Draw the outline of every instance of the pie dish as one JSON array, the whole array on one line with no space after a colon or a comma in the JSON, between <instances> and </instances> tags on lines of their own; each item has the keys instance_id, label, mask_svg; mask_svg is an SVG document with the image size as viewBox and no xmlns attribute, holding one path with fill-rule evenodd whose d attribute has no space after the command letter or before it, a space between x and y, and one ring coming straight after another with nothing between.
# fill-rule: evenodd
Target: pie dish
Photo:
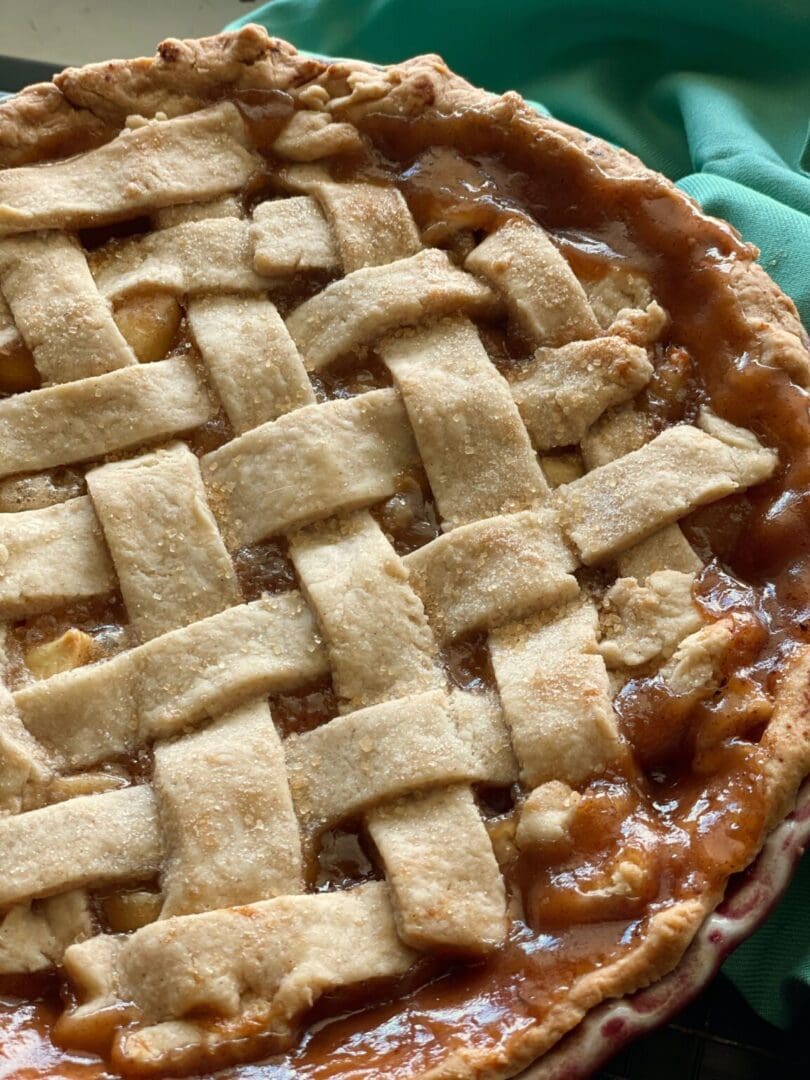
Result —
<instances>
[{"instance_id":1,"label":"pie dish","mask_svg":"<svg viewBox=\"0 0 810 1080\"><path fill-rule=\"evenodd\" d=\"M676 966L727 888L790 811L810 766L810 569L807 564L810 351L794 307L755 262L756 250L627 153L535 113L513 93L498 98L471 87L432 56L389 67L309 59L254 26L206 40L163 42L156 57L70 69L0 106L0 619L2 635L0 880L0 1044L11 1075L90 1077L229 1073L248 1077L509 1077L548 1052L599 1004L659 982Z\"/></svg>"}]
</instances>

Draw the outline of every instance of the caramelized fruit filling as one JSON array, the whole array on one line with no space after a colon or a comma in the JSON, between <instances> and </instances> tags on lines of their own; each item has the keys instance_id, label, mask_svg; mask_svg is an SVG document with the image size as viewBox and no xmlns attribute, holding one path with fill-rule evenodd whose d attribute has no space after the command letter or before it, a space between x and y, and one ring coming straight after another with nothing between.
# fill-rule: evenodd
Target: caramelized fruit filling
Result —
<instances>
[{"instance_id":1,"label":"caramelized fruit filling","mask_svg":"<svg viewBox=\"0 0 810 1080\"><path fill-rule=\"evenodd\" d=\"M244 599L250 601L257 599L264 593L281 593L296 587L296 578L294 568L288 556L286 541L282 538L265 541L255 545L239 549L233 556L234 566Z\"/></svg>"},{"instance_id":2,"label":"caramelized fruit filling","mask_svg":"<svg viewBox=\"0 0 810 1080\"><path fill-rule=\"evenodd\" d=\"M0 344L0 398L13 394L34 390L39 388L41 384L40 376L35 366L33 356L20 340L13 340L6 344Z\"/></svg>"},{"instance_id":3,"label":"caramelized fruit filling","mask_svg":"<svg viewBox=\"0 0 810 1080\"><path fill-rule=\"evenodd\" d=\"M80 603L58 610L31 617L12 626L6 640L7 666L5 676L9 687L16 689L36 678L43 678L90 662L109 658L130 645L126 629L126 617L120 597L114 596Z\"/></svg>"},{"instance_id":4,"label":"caramelized fruit filling","mask_svg":"<svg viewBox=\"0 0 810 1080\"><path fill-rule=\"evenodd\" d=\"M330 365L326 370L313 375L311 378L318 401L350 398L377 389L392 386L392 379L388 370L371 349L363 349L354 354L343 358Z\"/></svg>"},{"instance_id":5,"label":"caramelized fruit filling","mask_svg":"<svg viewBox=\"0 0 810 1080\"><path fill-rule=\"evenodd\" d=\"M506 215L525 214L550 230L582 281L596 281L613 266L645 274L671 321L656 354L656 373L640 400L659 428L693 416L704 402L722 417L747 428L780 453L780 470L767 484L694 513L682 526L706 564L695 597L711 618L732 615L742 627L718 688L708 697L675 696L658 678L641 676L626 683L615 702L621 728L633 748L614 775L594 778L584 787L567 841L553 850L522 852L514 843L514 792L477 792L504 871L515 914L507 944L486 960L473 965L426 961L396 983L326 997L304 1021L301 1044L260 1067L262 1077L405 1076L438 1064L457 1046L502 1047L552 1010L579 977L640 947L655 916L673 903L702 893L718 897L727 877L747 865L762 839L764 820L762 765L766 752L759 744L780 670L796 643L810 640L810 427L805 396L783 372L751 360L751 333L727 280L733 256L743 249L729 228L707 222L669 196L641 201L633 184L586 172L570 148L538 162L528 144L520 151L491 122L474 112L454 117L450 128L426 119L406 122L370 113L363 124L387 159L351 160L334 168L343 177L396 177L427 242L444 247L458 260ZM2 1027L28 1039L27 1076L102 1077L105 1067L99 1060L56 1049L49 1035L62 1008L60 979L25 977L3 982ZM143 361L167 350L195 352L172 303L152 298L116 312L120 327ZM309 875L316 889L339 888L377 875L367 839L350 826L322 836ZM428 485L417 477L374 512L401 555L439 535ZM114 652L116 609L99 614L44 617L12 631L12 675L21 678L24 651L75 629ZM295 586L295 577L282 545L274 540L237 553L236 567L246 598ZM273 700L273 713L282 736L315 728L337 714L332 683ZM469 690L494 691L494 679L484 636L472 635L446 649L443 660L451 683ZM280 91L255 91L238 94L237 102L260 149L268 148L292 112L292 100ZM347 396L391 382L373 355L320 376L316 390L323 396ZM123 932L152 916L154 892L144 885L98 898L105 924ZM509 326L482 326L482 336L493 360L507 376L527 358L526 346ZM30 389L36 380L24 349L0 364L0 395ZM219 416L192 435L194 451L204 454L232 436L226 420ZM272 295L283 315L325 284L313 278ZM248 1057L277 1050L259 1036ZM148 775L148 764L128 762L128 776ZM581 585L600 590L599 575L584 575ZM110 239L107 234L82 236L88 247ZM451 139L466 150L433 146Z\"/></svg>"},{"instance_id":6,"label":"caramelized fruit filling","mask_svg":"<svg viewBox=\"0 0 810 1080\"><path fill-rule=\"evenodd\" d=\"M383 503L370 509L399 556L406 555L436 538L441 531L427 477L421 472L402 478L397 492Z\"/></svg>"},{"instance_id":7,"label":"caramelized fruit filling","mask_svg":"<svg viewBox=\"0 0 810 1080\"><path fill-rule=\"evenodd\" d=\"M177 338L181 326L182 312L180 304L173 296L163 293L146 293L128 297L115 307L114 316L117 326L140 362L145 363L160 360L168 354Z\"/></svg>"}]
</instances>

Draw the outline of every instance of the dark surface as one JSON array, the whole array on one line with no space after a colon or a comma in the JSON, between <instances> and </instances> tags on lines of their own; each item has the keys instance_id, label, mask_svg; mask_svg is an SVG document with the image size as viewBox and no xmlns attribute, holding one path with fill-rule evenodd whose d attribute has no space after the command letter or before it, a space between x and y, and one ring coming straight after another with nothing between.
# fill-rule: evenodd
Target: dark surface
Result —
<instances>
[{"instance_id":1,"label":"dark surface","mask_svg":"<svg viewBox=\"0 0 810 1080\"><path fill-rule=\"evenodd\" d=\"M751 1008L729 980L720 974L700 996L667 1026L628 1046L598 1074L597 1080L806 1080L810 1075L810 1014L802 1018L790 1032L783 1032L762 1020Z\"/></svg>"},{"instance_id":2,"label":"dark surface","mask_svg":"<svg viewBox=\"0 0 810 1080\"><path fill-rule=\"evenodd\" d=\"M49 80L56 71L61 70L62 65L47 63L0 55L0 94L16 91L30 84Z\"/></svg>"}]
</instances>

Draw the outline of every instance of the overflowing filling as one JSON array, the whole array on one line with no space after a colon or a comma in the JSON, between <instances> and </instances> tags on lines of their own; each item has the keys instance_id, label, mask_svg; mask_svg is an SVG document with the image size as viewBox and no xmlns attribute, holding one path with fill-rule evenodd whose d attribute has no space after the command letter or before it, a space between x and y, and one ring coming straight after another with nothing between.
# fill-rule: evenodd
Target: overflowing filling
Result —
<instances>
[{"instance_id":1,"label":"overflowing filling","mask_svg":"<svg viewBox=\"0 0 810 1080\"><path fill-rule=\"evenodd\" d=\"M262 1058L264 1076L413 1076L463 1049L492 1057L573 997L589 1008L587 976L647 947L655 969L660 927L678 904L720 896L728 876L746 867L762 842L767 810L764 768L779 676L810 627L805 372L762 355L727 278L744 251L729 231L665 199L643 201L561 155L536 168L473 111L443 127L368 115L363 131L329 118L318 95L296 113L284 94L255 92L180 119L135 123L112 143L61 163L0 173L0 205L13 207L0 242L0 617L2 774L0 971L4 1052L31 1076L201 1072ZM103 184L89 210L70 194L105 167L120 180L145 148L167 167L124 207ZM21 195L47 172L42 198Z\"/></svg>"}]
</instances>

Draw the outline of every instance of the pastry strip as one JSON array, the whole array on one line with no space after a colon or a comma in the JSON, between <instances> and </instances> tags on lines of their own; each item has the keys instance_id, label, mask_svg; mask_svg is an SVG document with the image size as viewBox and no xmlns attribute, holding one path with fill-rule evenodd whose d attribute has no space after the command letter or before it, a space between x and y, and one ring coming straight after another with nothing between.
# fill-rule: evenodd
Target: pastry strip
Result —
<instances>
[{"instance_id":1,"label":"pastry strip","mask_svg":"<svg viewBox=\"0 0 810 1080\"><path fill-rule=\"evenodd\" d=\"M121 242L99 256L95 276L99 291L108 299L117 299L133 292L158 290L180 295L208 292L260 292L268 287L268 281L255 273L249 223L239 218L223 217L192 221Z\"/></svg>"},{"instance_id":2,"label":"pastry strip","mask_svg":"<svg viewBox=\"0 0 810 1080\"><path fill-rule=\"evenodd\" d=\"M619 746L612 706L612 694L604 661L597 651L597 615L595 606L585 598L565 607L491 632L489 639L491 656L506 721L510 728L514 749L521 768L521 779L530 788L555 778L575 786L616 758Z\"/></svg>"},{"instance_id":3,"label":"pastry strip","mask_svg":"<svg viewBox=\"0 0 810 1080\"><path fill-rule=\"evenodd\" d=\"M579 443L592 423L607 409L631 398L649 381L653 371L645 350L619 337L601 337L590 340L573 342L558 348L541 348L535 351L534 361L521 371L521 377L511 385L511 390L534 446L540 451Z\"/></svg>"},{"instance_id":4,"label":"pastry strip","mask_svg":"<svg viewBox=\"0 0 810 1080\"><path fill-rule=\"evenodd\" d=\"M136 357L115 323L108 303L99 293L89 269L85 255L76 241L62 233L47 232L0 239L0 289L9 305L16 325L45 383L62 383L94 376L137 363Z\"/></svg>"},{"instance_id":5,"label":"pastry strip","mask_svg":"<svg viewBox=\"0 0 810 1080\"><path fill-rule=\"evenodd\" d=\"M394 334L379 345L379 351L396 380L409 417L439 511L450 527L501 513L526 509L541 501L549 490L506 382L492 364L471 321L454 317L424 328Z\"/></svg>"},{"instance_id":6,"label":"pastry strip","mask_svg":"<svg viewBox=\"0 0 810 1080\"><path fill-rule=\"evenodd\" d=\"M579 586L571 572L577 564L561 535L556 513L550 507L537 510L491 518L458 528L423 546L404 558L413 588L423 600L432 627L441 639L451 638L471 631L489 628L523 618L535 610L564 603L579 594Z\"/></svg>"},{"instance_id":7,"label":"pastry strip","mask_svg":"<svg viewBox=\"0 0 810 1080\"><path fill-rule=\"evenodd\" d=\"M24 724L66 767L85 766L129 750L145 742L170 736L205 718L220 715L257 696L290 690L316 679L327 670L325 653L315 638L311 616L299 593L286 593L242 605L157 638L105 662L58 675L15 693L14 698Z\"/></svg>"},{"instance_id":8,"label":"pastry strip","mask_svg":"<svg viewBox=\"0 0 810 1080\"><path fill-rule=\"evenodd\" d=\"M465 267L468 271L481 274L503 294L513 316L532 342L538 345L561 346L574 340L595 337L600 330L583 288L568 264L541 227L521 219L513 219L503 225L474 249L466 259Z\"/></svg>"},{"instance_id":9,"label":"pastry strip","mask_svg":"<svg viewBox=\"0 0 810 1080\"><path fill-rule=\"evenodd\" d=\"M433 639L421 603L409 585L407 572L375 521L366 513L360 512L301 531L290 539L290 554L307 598L324 629L333 673L333 681L343 712L417 694L441 684Z\"/></svg>"},{"instance_id":10,"label":"pastry strip","mask_svg":"<svg viewBox=\"0 0 810 1080\"><path fill-rule=\"evenodd\" d=\"M459 739L464 742L473 765L474 775L492 785L509 786L518 780L518 770L509 735L496 694L469 691L455 688L450 692L448 706L454 721Z\"/></svg>"},{"instance_id":11,"label":"pastry strip","mask_svg":"<svg viewBox=\"0 0 810 1080\"><path fill-rule=\"evenodd\" d=\"M0 515L0 617L19 617L54 608L78 600L105 594L115 588L116 580L100 528L89 499L84 496L41 509Z\"/></svg>"},{"instance_id":12,"label":"pastry strip","mask_svg":"<svg viewBox=\"0 0 810 1080\"><path fill-rule=\"evenodd\" d=\"M132 632L140 642L197 621L240 602L240 596L233 567L206 502L197 459L184 444L175 444L169 448L101 467L87 473L87 486L113 557Z\"/></svg>"},{"instance_id":13,"label":"pastry strip","mask_svg":"<svg viewBox=\"0 0 810 1080\"><path fill-rule=\"evenodd\" d=\"M308 522L371 504L394 494L402 473L416 459L416 451L402 402L394 390L382 389L349 399L308 406L252 430L202 458L203 477L229 548L248 544Z\"/></svg>"},{"instance_id":14,"label":"pastry strip","mask_svg":"<svg viewBox=\"0 0 810 1080\"><path fill-rule=\"evenodd\" d=\"M0 476L82 461L193 429L206 421L215 411L191 364L177 357L150 364L123 368L97 377L16 395L0 401Z\"/></svg>"},{"instance_id":15,"label":"pastry strip","mask_svg":"<svg viewBox=\"0 0 810 1080\"><path fill-rule=\"evenodd\" d=\"M397 188L366 183L336 183L327 178L310 186L310 191L320 204L332 228L340 254L344 275L366 267L381 266L416 254L422 247L419 233L403 196Z\"/></svg>"},{"instance_id":16,"label":"pastry strip","mask_svg":"<svg viewBox=\"0 0 810 1080\"><path fill-rule=\"evenodd\" d=\"M204 296L192 300L188 307L189 326L202 356L211 381L237 434L240 434L302 406L314 403L315 395L295 346L275 306L267 299L230 296Z\"/></svg>"},{"instance_id":17,"label":"pastry strip","mask_svg":"<svg viewBox=\"0 0 810 1080\"><path fill-rule=\"evenodd\" d=\"M492 309L496 304L491 290L478 280L454 267L445 253L437 249L426 249L408 258L386 265L363 268L330 285L319 294L301 304L287 319L287 326L301 353L307 370L317 370L350 351L398 327L419 322L424 318L461 310L471 313L481 313Z\"/></svg>"},{"instance_id":18,"label":"pastry strip","mask_svg":"<svg viewBox=\"0 0 810 1080\"><path fill-rule=\"evenodd\" d=\"M340 270L340 256L332 230L317 202L307 195L265 201L255 207L250 235L254 250L253 266L258 273L267 277L279 277L314 271L331 272Z\"/></svg>"},{"instance_id":19,"label":"pastry strip","mask_svg":"<svg viewBox=\"0 0 810 1080\"><path fill-rule=\"evenodd\" d=\"M163 851L154 797L150 786L137 786L96 795L81 796L25 813L0 818L0 861L5 868L0 888L0 904L6 905L91 884L97 886L148 877L159 869Z\"/></svg>"},{"instance_id":20,"label":"pastry strip","mask_svg":"<svg viewBox=\"0 0 810 1080\"><path fill-rule=\"evenodd\" d=\"M673 523L658 530L648 537L619 554L617 561L620 575L643 581L653 572L661 570L673 570L685 573L698 573L702 568L702 563L687 540L678 524ZM643 446L652 436L649 417L631 407L626 407L605 414L592 426L583 439L581 447L584 460L589 469L594 469Z\"/></svg>"},{"instance_id":21,"label":"pastry strip","mask_svg":"<svg viewBox=\"0 0 810 1080\"><path fill-rule=\"evenodd\" d=\"M741 445L731 444L688 424L667 429L643 447L589 473L561 489L559 495L563 528L577 546L585 563L598 562L617 554L699 506L767 479L776 468L777 458L773 452L762 447L749 432Z\"/></svg>"},{"instance_id":22,"label":"pastry strip","mask_svg":"<svg viewBox=\"0 0 810 1080\"><path fill-rule=\"evenodd\" d=\"M641 585L635 577L619 578L604 596L602 618L603 635L598 648L609 667L637 666L655 659L661 660L670 657L682 639L700 628L704 620L692 597L695 575L671 570L652 572Z\"/></svg>"},{"instance_id":23,"label":"pastry strip","mask_svg":"<svg viewBox=\"0 0 810 1080\"><path fill-rule=\"evenodd\" d=\"M0 813L7 815L18 814L22 808L27 788L32 783L45 784L52 778L51 765L42 748L22 724L16 709L12 694L0 683L0 760L2 764L0 771ZM3 644L5 629L0 623L0 660L4 669L6 665Z\"/></svg>"},{"instance_id":24,"label":"pastry strip","mask_svg":"<svg viewBox=\"0 0 810 1080\"><path fill-rule=\"evenodd\" d=\"M0 289L0 349L4 350L12 348L21 343L21 338L17 328L11 311Z\"/></svg>"},{"instance_id":25,"label":"pastry strip","mask_svg":"<svg viewBox=\"0 0 810 1080\"><path fill-rule=\"evenodd\" d=\"M622 407L610 410L596 420L582 438L580 448L584 462L588 470L593 470L642 447L653 438L654 434L651 417L647 414L635 409L632 404L627 404Z\"/></svg>"},{"instance_id":26,"label":"pastry strip","mask_svg":"<svg viewBox=\"0 0 810 1080\"><path fill-rule=\"evenodd\" d=\"M151 120L123 130L118 137L96 149L59 162L4 170L0 175L0 234L47 228L75 228L128 217L178 203L200 202L243 187L252 174L262 168L261 159L250 149L247 129L235 105L223 102L209 108L169 120Z\"/></svg>"},{"instance_id":27,"label":"pastry strip","mask_svg":"<svg viewBox=\"0 0 810 1080\"><path fill-rule=\"evenodd\" d=\"M293 809L281 744L265 700L248 705L179 740L160 743L155 748L154 788L158 801L166 851L162 872L164 903L160 918L244 904L279 895L303 891L300 839Z\"/></svg>"},{"instance_id":28,"label":"pastry strip","mask_svg":"<svg viewBox=\"0 0 810 1080\"><path fill-rule=\"evenodd\" d=\"M397 898L394 910L401 939L416 948L435 949L444 947L475 953L495 948L502 942L506 929L504 883L481 816L469 787L464 785L427 792L378 807L368 815L367 823L370 835L380 851L385 853L386 876ZM449 899L448 882L452 882L452 903Z\"/></svg>"},{"instance_id":29,"label":"pastry strip","mask_svg":"<svg viewBox=\"0 0 810 1080\"><path fill-rule=\"evenodd\" d=\"M678 524L671 524L659 529L650 536L622 552L617 559L618 568L621 575L643 581L656 571L671 570L686 574L696 574L702 569L703 565Z\"/></svg>"},{"instance_id":30,"label":"pastry strip","mask_svg":"<svg viewBox=\"0 0 810 1080\"><path fill-rule=\"evenodd\" d=\"M445 691L435 690L357 710L301 735L291 735L283 743L292 792L299 817L309 829L320 830L357 814L379 803L422 788L452 784L459 781L479 779L447 709Z\"/></svg>"},{"instance_id":31,"label":"pastry strip","mask_svg":"<svg viewBox=\"0 0 810 1080\"><path fill-rule=\"evenodd\" d=\"M240 194L226 194L215 199L199 203L180 204L159 209L153 214L154 225L160 229L170 228L188 222L227 217L240 219L243 215Z\"/></svg>"},{"instance_id":32,"label":"pastry strip","mask_svg":"<svg viewBox=\"0 0 810 1080\"><path fill-rule=\"evenodd\" d=\"M162 920L120 938L101 936L71 947L65 956L66 969L87 1001L64 1019L65 1031L117 1000L136 1004L147 1025L197 1015L262 1018L261 1029L282 1031L327 990L403 974L417 957L397 937L387 885L373 882L349 890L311 895L279 897L251 905ZM136 1031L122 1049L127 1060L148 1053L150 1031ZM178 1032L186 1042L194 1035L195 1022L189 1019ZM164 1046L166 1035L157 1028L151 1033ZM205 1030L205 1021L199 1021L200 1038Z\"/></svg>"},{"instance_id":33,"label":"pastry strip","mask_svg":"<svg viewBox=\"0 0 810 1080\"><path fill-rule=\"evenodd\" d=\"M280 741L265 700L259 700L215 721L204 730L155 746L154 780L165 850L161 876L164 899L161 917L250 902L303 888L299 830L293 811ZM181 443L127 462L108 465L88 475L88 485L107 534L133 631L142 641L199 620L238 603L240 595L233 568L205 498L197 458Z\"/></svg>"}]
</instances>

